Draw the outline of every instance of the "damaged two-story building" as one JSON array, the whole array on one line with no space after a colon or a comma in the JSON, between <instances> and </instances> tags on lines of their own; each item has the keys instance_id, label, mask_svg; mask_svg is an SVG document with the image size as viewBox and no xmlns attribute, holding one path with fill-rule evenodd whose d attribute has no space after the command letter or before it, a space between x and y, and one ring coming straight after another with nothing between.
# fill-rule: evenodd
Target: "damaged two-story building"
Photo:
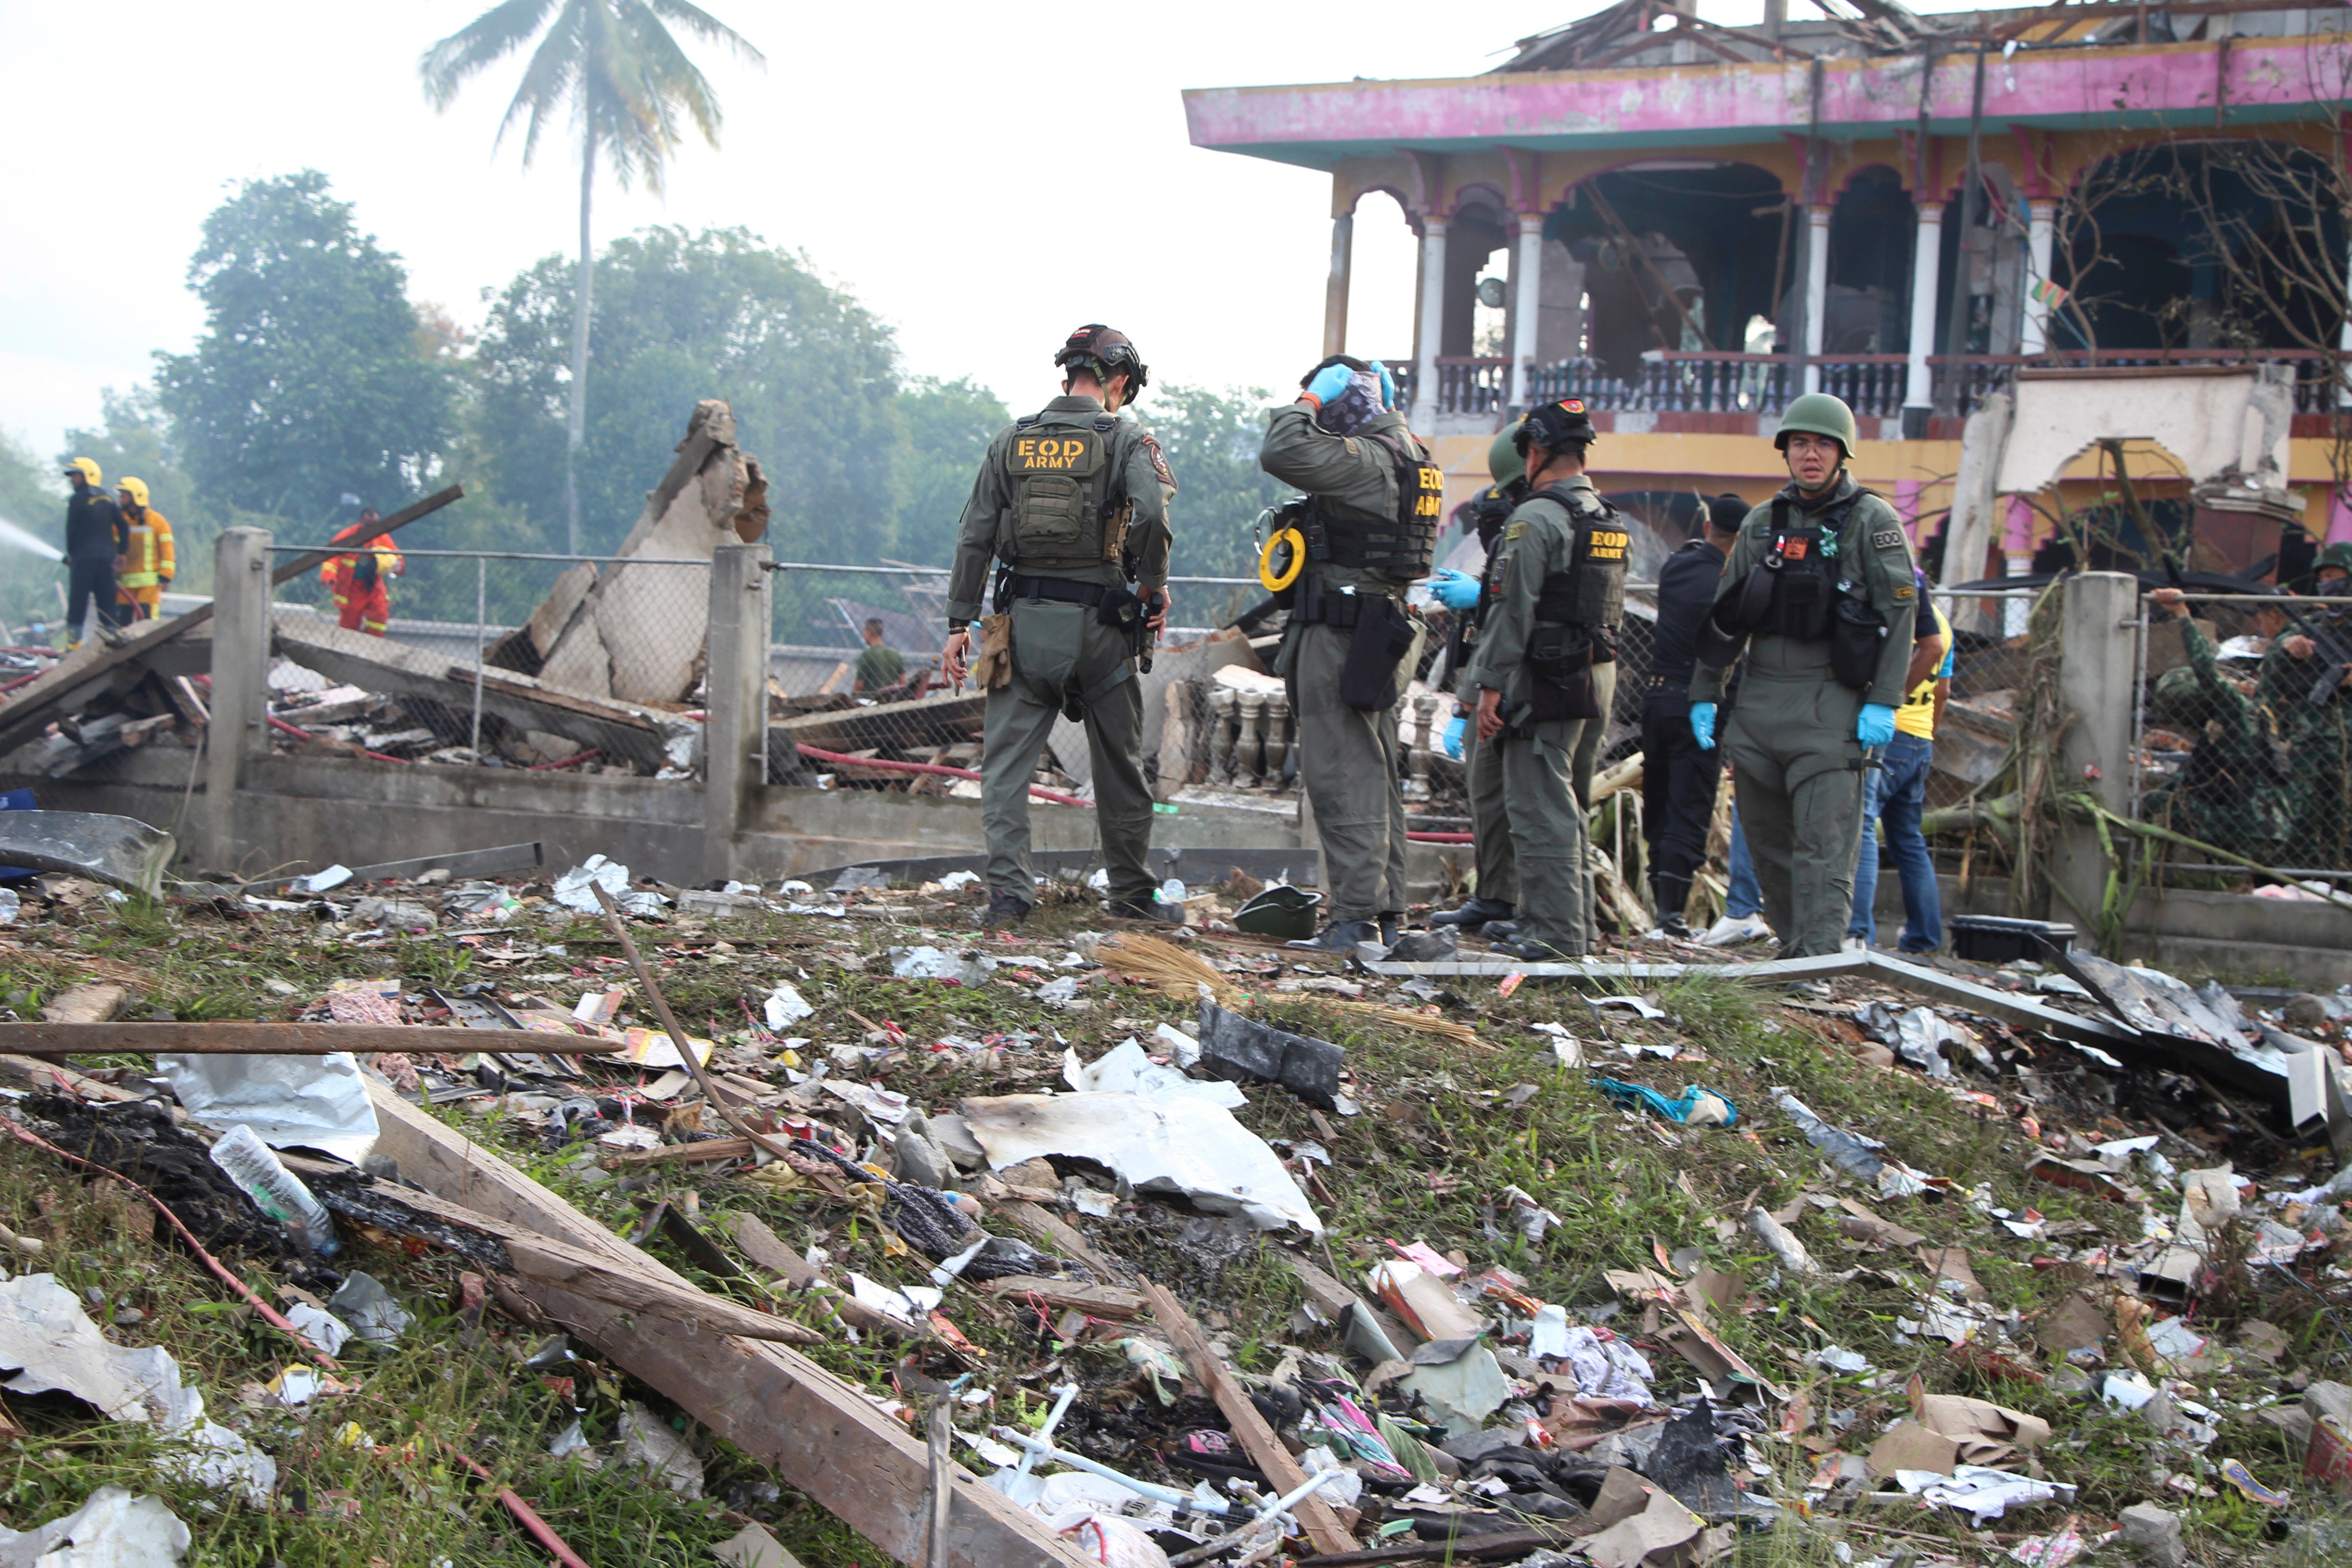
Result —
<instances>
[{"instance_id":1,"label":"damaged two-story building","mask_svg":"<svg viewBox=\"0 0 2352 1568\"><path fill-rule=\"evenodd\" d=\"M1991 527L1966 530L1961 559L1942 559L1965 421L1994 390L2071 366L2179 375L2256 365L2291 384L2285 471L2266 477L2255 527L2209 531L2201 565L2287 574L2322 541L2352 537L2340 416L2347 399L2346 100L2352 89L2352 11L2230 0L2168 5L2105 2L1920 17L1886 0L1824 0L1822 18L1794 21L1772 0L1761 26L1728 27L1657 0L1628 0L1520 43L1509 61L1478 77L1197 89L1185 94L1193 143L1329 173L1333 232L1322 344L1403 365L1414 429L1433 437L1459 496L1482 481L1490 434L1531 402L1580 395L1594 407L1604 481L1669 541L1688 530L1697 497L1732 490L1759 500L1783 479L1766 436L1787 400L1814 388L1839 394L1862 418L1858 477L1895 503L1945 582L2030 571L2070 508L2096 507L2113 480L2093 446L2042 497L2009 496ZM1413 342L1357 342L1349 331L1354 226L1399 214L1419 241ZM2173 455L2143 442L2130 455L2140 490L2183 519L2210 501Z\"/></svg>"}]
</instances>

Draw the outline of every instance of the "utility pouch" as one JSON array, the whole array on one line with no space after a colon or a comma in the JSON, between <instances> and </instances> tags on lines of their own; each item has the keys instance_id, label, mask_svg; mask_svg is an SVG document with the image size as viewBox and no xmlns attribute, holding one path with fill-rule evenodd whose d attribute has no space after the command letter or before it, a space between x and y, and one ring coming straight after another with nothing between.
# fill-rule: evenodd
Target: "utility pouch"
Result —
<instances>
[{"instance_id":1,"label":"utility pouch","mask_svg":"<svg viewBox=\"0 0 2352 1568\"><path fill-rule=\"evenodd\" d=\"M1097 618L1102 626L1126 634L1132 639L1134 629L1143 621L1142 601L1125 586L1113 585L1106 588L1097 610Z\"/></svg>"},{"instance_id":2,"label":"utility pouch","mask_svg":"<svg viewBox=\"0 0 2352 1568\"><path fill-rule=\"evenodd\" d=\"M1592 673L1596 645L1581 626L1538 626L1531 637L1525 658L1529 675L1528 718L1533 721L1589 720L1600 717Z\"/></svg>"},{"instance_id":3,"label":"utility pouch","mask_svg":"<svg viewBox=\"0 0 2352 1568\"><path fill-rule=\"evenodd\" d=\"M1848 596L1840 596L1835 605L1831 631L1830 662L1833 677L1843 685L1856 690L1867 690L1874 682L1880 655L1889 630L1884 617L1864 601Z\"/></svg>"},{"instance_id":4,"label":"utility pouch","mask_svg":"<svg viewBox=\"0 0 2352 1568\"><path fill-rule=\"evenodd\" d=\"M1001 612L984 616L980 623L981 651L971 667L971 677L976 689L982 690L993 689L1009 684L1013 675L1011 615Z\"/></svg>"},{"instance_id":5,"label":"utility pouch","mask_svg":"<svg viewBox=\"0 0 2352 1568\"><path fill-rule=\"evenodd\" d=\"M1399 695L1397 674L1403 657L1414 641L1414 626L1399 603L1380 595L1360 595L1353 633L1341 671L1339 694L1343 704L1353 710L1374 712L1392 708Z\"/></svg>"},{"instance_id":6,"label":"utility pouch","mask_svg":"<svg viewBox=\"0 0 2352 1568\"><path fill-rule=\"evenodd\" d=\"M1743 636L1768 629L1770 622L1775 590L1779 575L1777 569L1768 563L1760 562L1752 568L1738 591L1721 609L1728 612L1726 620L1734 634Z\"/></svg>"}]
</instances>

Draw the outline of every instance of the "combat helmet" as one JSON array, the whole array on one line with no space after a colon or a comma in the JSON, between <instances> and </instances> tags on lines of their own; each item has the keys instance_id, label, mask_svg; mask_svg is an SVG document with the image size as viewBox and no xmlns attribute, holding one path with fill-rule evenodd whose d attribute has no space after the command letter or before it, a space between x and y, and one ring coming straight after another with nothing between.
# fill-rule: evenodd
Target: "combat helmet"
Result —
<instances>
[{"instance_id":1,"label":"combat helmet","mask_svg":"<svg viewBox=\"0 0 2352 1568\"><path fill-rule=\"evenodd\" d=\"M1498 434L1490 446L1488 456L1489 469L1495 488L1498 490L1525 478L1525 461L1516 443L1519 426L1516 423Z\"/></svg>"},{"instance_id":2,"label":"combat helmet","mask_svg":"<svg viewBox=\"0 0 2352 1568\"><path fill-rule=\"evenodd\" d=\"M1148 370L1133 342L1126 335L1101 323L1089 323L1072 332L1054 359L1056 367L1087 369L1106 384L1116 374L1125 374L1129 377L1124 401L1128 405L1135 403L1148 383Z\"/></svg>"},{"instance_id":3,"label":"combat helmet","mask_svg":"<svg viewBox=\"0 0 2352 1568\"><path fill-rule=\"evenodd\" d=\"M1802 432L1829 437L1840 443L1843 458L1851 461L1858 443L1858 429L1854 415L1847 404L1832 394L1809 392L1789 403L1773 438L1776 448L1785 451L1788 438L1792 433Z\"/></svg>"}]
</instances>

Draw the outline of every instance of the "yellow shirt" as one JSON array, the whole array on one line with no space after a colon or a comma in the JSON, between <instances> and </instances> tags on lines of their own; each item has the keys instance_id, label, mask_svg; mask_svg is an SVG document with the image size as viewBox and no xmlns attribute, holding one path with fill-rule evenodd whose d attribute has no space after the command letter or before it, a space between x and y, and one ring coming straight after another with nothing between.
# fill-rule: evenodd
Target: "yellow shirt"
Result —
<instances>
[{"instance_id":1,"label":"yellow shirt","mask_svg":"<svg viewBox=\"0 0 2352 1568\"><path fill-rule=\"evenodd\" d=\"M1934 691L1937 680L1950 678L1954 668L1956 649L1951 626L1942 611L1930 604L1937 631L1945 641L1945 652L1937 668L1913 690L1906 703L1896 710L1895 722L1899 732L1929 739L1933 737L1935 721Z\"/></svg>"}]
</instances>

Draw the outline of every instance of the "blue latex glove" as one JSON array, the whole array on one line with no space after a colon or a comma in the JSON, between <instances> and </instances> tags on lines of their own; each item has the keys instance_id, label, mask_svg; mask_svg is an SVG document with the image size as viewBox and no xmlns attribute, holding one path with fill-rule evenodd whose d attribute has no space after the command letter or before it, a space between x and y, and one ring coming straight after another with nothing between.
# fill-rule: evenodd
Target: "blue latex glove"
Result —
<instances>
[{"instance_id":1,"label":"blue latex glove","mask_svg":"<svg viewBox=\"0 0 2352 1568\"><path fill-rule=\"evenodd\" d=\"M1702 750L1713 750L1716 742L1715 736L1717 705L1712 702L1693 702L1690 710L1690 722L1695 738Z\"/></svg>"},{"instance_id":2,"label":"blue latex glove","mask_svg":"<svg viewBox=\"0 0 2352 1568\"><path fill-rule=\"evenodd\" d=\"M1459 762L1463 757L1468 721L1468 714L1458 711L1442 733L1441 747L1449 758Z\"/></svg>"},{"instance_id":3,"label":"blue latex glove","mask_svg":"<svg viewBox=\"0 0 2352 1568\"><path fill-rule=\"evenodd\" d=\"M1375 360L1369 363L1371 369L1378 374L1381 383L1383 408L1393 409L1396 405L1397 387L1394 377L1383 362Z\"/></svg>"},{"instance_id":4,"label":"blue latex glove","mask_svg":"<svg viewBox=\"0 0 2352 1568\"><path fill-rule=\"evenodd\" d=\"M1326 405L1346 392L1353 380L1353 373L1345 364L1333 363L1316 373L1304 391Z\"/></svg>"},{"instance_id":5,"label":"blue latex glove","mask_svg":"<svg viewBox=\"0 0 2352 1568\"><path fill-rule=\"evenodd\" d=\"M1857 739L1865 748L1882 746L1890 742L1895 734L1895 710L1890 706L1875 703L1867 703L1861 710L1857 723Z\"/></svg>"},{"instance_id":6,"label":"blue latex glove","mask_svg":"<svg viewBox=\"0 0 2352 1568\"><path fill-rule=\"evenodd\" d=\"M1428 579L1427 585L1432 595L1449 611L1464 611L1475 607L1480 592L1477 581L1452 569L1441 569Z\"/></svg>"}]
</instances>

